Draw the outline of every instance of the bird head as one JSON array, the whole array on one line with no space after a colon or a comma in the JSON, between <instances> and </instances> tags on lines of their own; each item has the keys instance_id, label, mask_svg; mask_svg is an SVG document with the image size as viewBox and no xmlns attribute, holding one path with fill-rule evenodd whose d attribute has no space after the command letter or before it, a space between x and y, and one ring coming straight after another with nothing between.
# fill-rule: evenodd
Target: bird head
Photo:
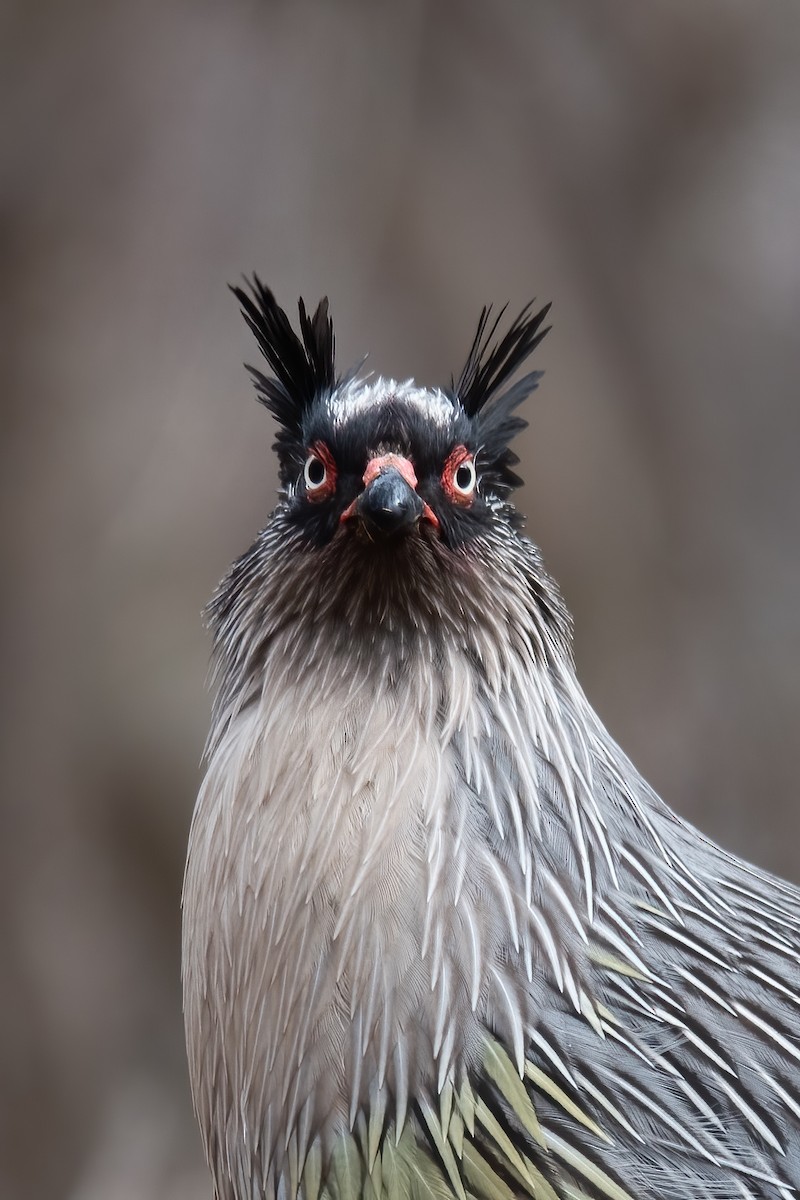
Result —
<instances>
[{"instance_id":1,"label":"bird head","mask_svg":"<svg viewBox=\"0 0 800 1200\"><path fill-rule=\"evenodd\" d=\"M503 312L494 321L488 308L483 311L463 370L447 389L426 389L407 382L360 376L357 370L337 378L334 357L334 336L326 300L322 300L311 317L299 301L299 335L269 289L255 276L250 291L233 288L273 375L250 366L258 397L278 421L277 451L283 497L283 517L308 549L357 545L386 569L407 567L409 556L459 550L494 529L498 522L520 524L508 496L521 481L512 469L518 461L509 443L526 424L516 410L537 385L542 372L533 371L506 385L545 335L544 322L549 306L534 312L529 304L499 340L493 343Z\"/></svg>"}]
</instances>

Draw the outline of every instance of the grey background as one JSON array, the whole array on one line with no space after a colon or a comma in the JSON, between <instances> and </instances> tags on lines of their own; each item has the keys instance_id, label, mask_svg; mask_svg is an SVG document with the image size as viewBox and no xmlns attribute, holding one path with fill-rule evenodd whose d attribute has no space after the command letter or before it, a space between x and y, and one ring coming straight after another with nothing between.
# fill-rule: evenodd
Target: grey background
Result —
<instances>
[{"instance_id":1,"label":"grey background","mask_svg":"<svg viewBox=\"0 0 800 1200\"><path fill-rule=\"evenodd\" d=\"M2 339L2 777L0 847L0 1196L84 1200L183 1200L210 1195L185 1085L179 991L178 908L183 855L210 703L204 688L208 644L199 613L217 578L265 520L275 496L270 427L239 364L255 352L225 283L256 267L286 305L330 294L343 367L369 351L373 370L442 383L461 365L482 303L552 298L554 328L538 356L548 376L528 409L532 427L519 443L527 485L520 502L576 617L579 674L610 729L671 804L726 846L794 879L800 877L796 772L800 705L800 338L800 8L734 0L413 2L78 1L9 3L0 11Z\"/></svg>"}]
</instances>

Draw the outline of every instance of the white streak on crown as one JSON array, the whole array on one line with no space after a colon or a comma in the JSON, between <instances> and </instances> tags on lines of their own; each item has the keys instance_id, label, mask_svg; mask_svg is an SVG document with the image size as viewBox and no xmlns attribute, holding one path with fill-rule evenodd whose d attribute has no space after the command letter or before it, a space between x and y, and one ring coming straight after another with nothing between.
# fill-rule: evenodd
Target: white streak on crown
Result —
<instances>
[{"instance_id":1,"label":"white streak on crown","mask_svg":"<svg viewBox=\"0 0 800 1200\"><path fill-rule=\"evenodd\" d=\"M331 395L327 402L328 413L333 426L337 430L350 421L358 418L370 409L395 402L400 402L416 410L440 428L449 427L458 409L447 395L439 389L427 389L418 387L411 379L401 382L380 377L352 380Z\"/></svg>"}]
</instances>

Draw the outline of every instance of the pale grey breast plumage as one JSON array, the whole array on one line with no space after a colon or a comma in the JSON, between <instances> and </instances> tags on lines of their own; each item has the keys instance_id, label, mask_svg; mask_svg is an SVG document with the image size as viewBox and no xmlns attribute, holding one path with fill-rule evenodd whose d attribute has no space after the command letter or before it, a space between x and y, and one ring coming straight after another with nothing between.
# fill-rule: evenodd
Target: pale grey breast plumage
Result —
<instances>
[{"instance_id":1,"label":"pale grey breast plumage","mask_svg":"<svg viewBox=\"0 0 800 1200\"><path fill-rule=\"evenodd\" d=\"M578 1198L791 1197L800 1186L800 908L798 892L727 855L680 821L654 795L601 726L574 677L566 612L534 546L519 535L507 497L509 459L475 465L482 510L426 484L423 432L429 425L436 470L457 471L470 416L457 397L382 380L335 383L324 362L307 382L311 406L320 380L324 412L311 432L281 409L285 498L251 551L235 564L212 607L220 684L206 774L193 821L184 895L184 988L190 1073L195 1105L220 1200L268 1196L345 1200L440 1196ZM326 488L366 422L377 432L357 453L393 466L430 507L428 526L383 549L355 536L346 521L359 492L337 479L335 518L327 527L313 503L302 522L303 486ZM288 336L263 290L258 299L266 316L259 340ZM326 330L306 320L303 352L312 360ZM303 375L288 341L269 363ZM504 383L503 362L488 356L483 386ZM340 442L327 460L317 434L324 419ZM323 467L299 477L309 439Z\"/></svg>"}]
</instances>

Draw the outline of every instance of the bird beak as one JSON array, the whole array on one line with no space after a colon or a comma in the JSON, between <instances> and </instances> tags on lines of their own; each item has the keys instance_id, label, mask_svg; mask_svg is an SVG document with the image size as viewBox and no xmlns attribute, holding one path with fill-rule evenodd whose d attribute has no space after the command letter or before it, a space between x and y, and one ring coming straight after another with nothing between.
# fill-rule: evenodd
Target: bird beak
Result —
<instances>
[{"instance_id":1,"label":"bird beak","mask_svg":"<svg viewBox=\"0 0 800 1200\"><path fill-rule=\"evenodd\" d=\"M412 464L408 459L396 454L385 454L369 460L363 477L364 489L341 516L341 523L357 515L370 538L387 537L411 530L423 517L438 527L438 520L428 504L416 493L417 479Z\"/></svg>"}]
</instances>

